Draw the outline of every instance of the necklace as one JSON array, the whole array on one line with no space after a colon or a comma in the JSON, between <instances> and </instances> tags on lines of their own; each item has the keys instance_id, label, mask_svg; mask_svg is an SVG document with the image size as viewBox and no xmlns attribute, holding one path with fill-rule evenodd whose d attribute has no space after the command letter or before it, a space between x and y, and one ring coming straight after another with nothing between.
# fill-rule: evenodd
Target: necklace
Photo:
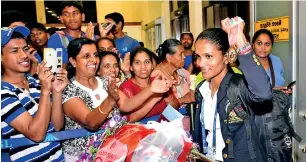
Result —
<instances>
[{"instance_id":1,"label":"necklace","mask_svg":"<svg viewBox=\"0 0 306 162\"><path fill-rule=\"evenodd\" d=\"M150 80L149 78L148 85L147 86L143 86L140 84L138 82L134 77L133 79L134 83L136 83L141 89L147 87L149 84L150 86Z\"/></svg>"},{"instance_id":2,"label":"necklace","mask_svg":"<svg viewBox=\"0 0 306 162\"><path fill-rule=\"evenodd\" d=\"M16 87L20 88L21 87L27 89L29 89L29 84L27 78L23 81L20 82L22 83L9 83L15 86Z\"/></svg>"},{"instance_id":3,"label":"necklace","mask_svg":"<svg viewBox=\"0 0 306 162\"><path fill-rule=\"evenodd\" d=\"M27 97L29 97L32 102L37 106L39 105L35 100L30 94L30 92L26 92L26 90L24 90L21 88L17 87L20 91L24 93Z\"/></svg>"},{"instance_id":4,"label":"necklace","mask_svg":"<svg viewBox=\"0 0 306 162\"><path fill-rule=\"evenodd\" d=\"M37 106L39 105L31 95L30 93L29 86L25 85L26 88L21 88L17 85L15 84L11 84L17 88L18 89L28 97L29 97L32 102ZM27 80L26 80L22 82L24 84L29 81Z\"/></svg>"},{"instance_id":5,"label":"necklace","mask_svg":"<svg viewBox=\"0 0 306 162\"><path fill-rule=\"evenodd\" d=\"M171 75L169 71L165 68L165 67L161 62L161 66L166 72L170 77L173 81L175 79L173 75Z\"/></svg>"}]
</instances>

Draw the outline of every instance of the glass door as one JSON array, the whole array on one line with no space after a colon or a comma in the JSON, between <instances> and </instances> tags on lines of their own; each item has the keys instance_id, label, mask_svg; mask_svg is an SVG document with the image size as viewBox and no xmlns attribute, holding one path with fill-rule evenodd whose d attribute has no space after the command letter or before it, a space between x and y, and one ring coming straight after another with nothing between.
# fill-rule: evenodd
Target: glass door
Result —
<instances>
[{"instance_id":1,"label":"glass door","mask_svg":"<svg viewBox=\"0 0 306 162\"><path fill-rule=\"evenodd\" d=\"M155 35L156 39L154 40L156 40L155 45L155 51L157 49L159 45L163 43L162 40L162 28L161 24L156 24L155 27Z\"/></svg>"},{"instance_id":2,"label":"glass door","mask_svg":"<svg viewBox=\"0 0 306 162\"><path fill-rule=\"evenodd\" d=\"M147 44L146 48L150 49L151 51L156 52L156 50L160 44L162 44L165 39L165 25L163 19L164 18L159 18L149 24L152 24L147 28L146 33Z\"/></svg>"},{"instance_id":3,"label":"glass door","mask_svg":"<svg viewBox=\"0 0 306 162\"><path fill-rule=\"evenodd\" d=\"M221 20L225 19L227 17L234 18L232 17L238 16L242 18L245 22L245 33L247 37L249 37L250 25L250 2L248 1L211 1L211 2L207 4L208 3L204 4L207 6L203 6L203 29L214 28L220 28L221 26Z\"/></svg>"},{"instance_id":4,"label":"glass door","mask_svg":"<svg viewBox=\"0 0 306 162\"><path fill-rule=\"evenodd\" d=\"M170 3L170 5L174 5L172 6L173 10L174 8L177 9L170 12L171 22L171 32L172 38L179 39L180 39L180 37L181 33L186 32L187 32L190 30L189 21L189 5L188 1L184 0L185 1L177 1L177 3ZM175 4L177 6L174 6Z\"/></svg>"}]
</instances>

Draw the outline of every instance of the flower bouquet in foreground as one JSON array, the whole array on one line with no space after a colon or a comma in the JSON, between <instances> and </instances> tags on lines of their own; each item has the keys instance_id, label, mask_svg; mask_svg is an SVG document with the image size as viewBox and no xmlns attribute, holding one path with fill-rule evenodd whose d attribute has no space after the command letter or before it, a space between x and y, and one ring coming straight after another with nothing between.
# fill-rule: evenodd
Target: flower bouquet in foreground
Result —
<instances>
[{"instance_id":1,"label":"flower bouquet in foreground","mask_svg":"<svg viewBox=\"0 0 306 162\"><path fill-rule=\"evenodd\" d=\"M185 131L181 119L177 119L170 122L161 121L161 123L155 122L150 122L147 124L134 124L128 123L124 120L117 124L112 128L108 127L102 136L98 137L95 141L92 141L86 154L90 156L93 161L98 162L178 162L184 162L194 158L200 159L203 161L213 161L198 152L195 145L192 143L191 138ZM92 161L87 158L82 158L84 159L79 161Z\"/></svg>"}]
</instances>

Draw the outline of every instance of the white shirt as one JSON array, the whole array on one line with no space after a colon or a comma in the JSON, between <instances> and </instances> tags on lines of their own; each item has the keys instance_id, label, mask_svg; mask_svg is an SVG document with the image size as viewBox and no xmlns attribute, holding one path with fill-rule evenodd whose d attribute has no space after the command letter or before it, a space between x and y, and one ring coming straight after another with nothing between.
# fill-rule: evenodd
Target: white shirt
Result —
<instances>
[{"instance_id":1,"label":"white shirt","mask_svg":"<svg viewBox=\"0 0 306 162\"><path fill-rule=\"evenodd\" d=\"M73 81L73 85L74 84L79 87L85 91L89 93L90 96L93 103L93 107L95 108L97 107L107 98L108 94L104 89L103 87L103 83L99 77L96 77L96 78L98 82L98 87L94 90L91 89L86 87L79 83L75 80Z\"/></svg>"},{"instance_id":2,"label":"white shirt","mask_svg":"<svg viewBox=\"0 0 306 162\"><path fill-rule=\"evenodd\" d=\"M208 144L209 149L208 154L209 156L213 156L212 149L211 150L213 143L213 131L214 117L217 106L217 90L212 98L211 93L211 91L209 86L209 82L205 81L199 89L200 92L203 97L204 109L204 121L205 129L209 131L206 137L206 140ZM220 127L220 120L219 115L217 112L216 125L216 153L214 157L214 159L219 161L223 161L222 152L222 151L225 147L225 144L222 135ZM202 123L203 121L203 112L201 112L200 119Z\"/></svg>"}]
</instances>

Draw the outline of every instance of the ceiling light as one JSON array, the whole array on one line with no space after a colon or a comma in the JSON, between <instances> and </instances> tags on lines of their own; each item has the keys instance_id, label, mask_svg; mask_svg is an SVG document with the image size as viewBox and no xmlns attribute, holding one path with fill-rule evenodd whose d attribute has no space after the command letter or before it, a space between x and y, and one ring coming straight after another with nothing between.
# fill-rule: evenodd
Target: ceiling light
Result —
<instances>
[{"instance_id":1,"label":"ceiling light","mask_svg":"<svg viewBox=\"0 0 306 162\"><path fill-rule=\"evenodd\" d=\"M52 13L52 11L50 10L46 11L49 13Z\"/></svg>"},{"instance_id":2,"label":"ceiling light","mask_svg":"<svg viewBox=\"0 0 306 162\"><path fill-rule=\"evenodd\" d=\"M47 10L50 8L46 7L44 8Z\"/></svg>"},{"instance_id":3,"label":"ceiling light","mask_svg":"<svg viewBox=\"0 0 306 162\"><path fill-rule=\"evenodd\" d=\"M56 16L58 15L54 13L50 15L57 17Z\"/></svg>"}]
</instances>

